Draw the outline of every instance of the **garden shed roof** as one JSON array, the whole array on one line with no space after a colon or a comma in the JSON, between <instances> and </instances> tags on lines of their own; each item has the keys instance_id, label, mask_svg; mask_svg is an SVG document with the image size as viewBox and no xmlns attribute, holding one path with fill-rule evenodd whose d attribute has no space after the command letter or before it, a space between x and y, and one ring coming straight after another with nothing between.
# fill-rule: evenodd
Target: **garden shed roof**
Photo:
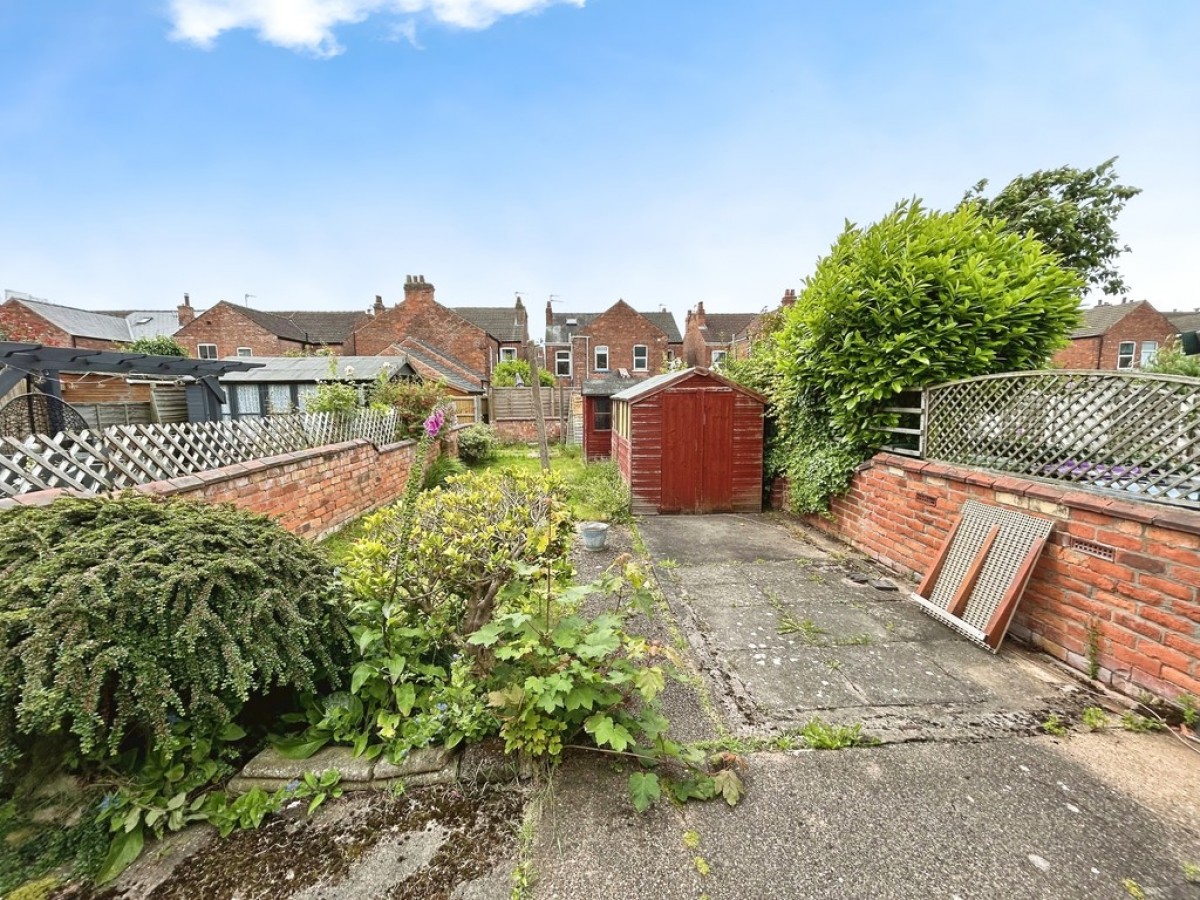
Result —
<instances>
[{"instance_id":1,"label":"garden shed roof","mask_svg":"<svg viewBox=\"0 0 1200 900\"><path fill-rule=\"evenodd\" d=\"M641 399L665 389L678 382L683 381L697 374L706 376L720 382L737 391L753 397L763 403L768 403L767 398L760 393L735 382L710 369L703 367L693 367L679 371L667 373L649 378L614 395L613 400L630 401Z\"/></svg>"},{"instance_id":2,"label":"garden shed roof","mask_svg":"<svg viewBox=\"0 0 1200 900\"><path fill-rule=\"evenodd\" d=\"M392 377L401 376L412 377L416 375L406 356L340 356L336 357L314 356L310 357L254 357L261 366L249 371L231 371L221 376L221 381L227 383L313 383L331 380L362 382L371 381L387 370ZM330 359L336 362L335 374L331 374Z\"/></svg>"}]
</instances>

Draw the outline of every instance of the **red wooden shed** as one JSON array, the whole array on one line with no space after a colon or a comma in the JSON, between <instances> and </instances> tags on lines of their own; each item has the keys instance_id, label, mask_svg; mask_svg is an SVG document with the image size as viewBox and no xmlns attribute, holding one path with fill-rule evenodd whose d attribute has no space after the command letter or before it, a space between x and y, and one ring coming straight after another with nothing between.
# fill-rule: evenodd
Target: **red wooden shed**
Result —
<instances>
[{"instance_id":1,"label":"red wooden shed","mask_svg":"<svg viewBox=\"0 0 1200 900\"><path fill-rule=\"evenodd\" d=\"M612 452L632 494L632 511L636 514L733 512L761 512L762 501L764 397L707 369L698 367L650 378L613 396Z\"/></svg>"}]
</instances>

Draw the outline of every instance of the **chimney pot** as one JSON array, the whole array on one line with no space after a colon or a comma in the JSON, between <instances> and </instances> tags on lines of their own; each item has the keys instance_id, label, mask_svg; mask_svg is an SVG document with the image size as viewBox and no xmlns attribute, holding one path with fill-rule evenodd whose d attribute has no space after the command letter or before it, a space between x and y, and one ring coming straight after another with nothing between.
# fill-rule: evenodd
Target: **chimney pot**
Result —
<instances>
[{"instance_id":1,"label":"chimney pot","mask_svg":"<svg viewBox=\"0 0 1200 900\"><path fill-rule=\"evenodd\" d=\"M377 313L384 311L384 305L383 300L381 295L375 295L374 301L373 310Z\"/></svg>"}]
</instances>

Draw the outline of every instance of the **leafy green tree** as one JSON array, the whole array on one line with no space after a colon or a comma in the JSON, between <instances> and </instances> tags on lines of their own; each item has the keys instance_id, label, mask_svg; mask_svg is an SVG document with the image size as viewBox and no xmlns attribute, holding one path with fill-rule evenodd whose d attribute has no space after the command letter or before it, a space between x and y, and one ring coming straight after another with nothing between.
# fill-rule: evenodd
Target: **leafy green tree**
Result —
<instances>
[{"instance_id":1,"label":"leafy green tree","mask_svg":"<svg viewBox=\"0 0 1200 900\"><path fill-rule=\"evenodd\" d=\"M140 337L126 346L127 350L131 352L162 356L171 356L185 358L189 357L187 351L170 336Z\"/></svg>"},{"instance_id":2,"label":"leafy green tree","mask_svg":"<svg viewBox=\"0 0 1200 900\"><path fill-rule=\"evenodd\" d=\"M884 441L898 417L887 410L901 393L941 382L985 374L1042 367L1079 321L1078 302L1083 279L1059 265L1056 256L1032 235L1008 231L999 220L986 219L976 205L966 203L953 212L932 212L915 200L901 203L879 222L864 229L848 223L828 255L820 260L796 303L782 312L782 326L759 341L749 361L730 370L732 375L771 395L774 423L768 455L769 470L790 477L796 512L824 511L829 495L845 490L855 465Z\"/></svg>"},{"instance_id":3,"label":"leafy green tree","mask_svg":"<svg viewBox=\"0 0 1200 900\"><path fill-rule=\"evenodd\" d=\"M1117 158L1113 157L1093 168L1082 170L1067 166L1017 177L992 198L983 196L989 181L983 179L965 194L963 203L976 203L985 216L1005 219L1008 229L1020 233L1030 232L1060 256L1062 264L1078 272L1089 287L1097 287L1109 295L1124 294L1128 288L1115 266L1117 257L1131 248L1120 243L1113 224L1127 201L1142 191L1138 188L1120 184L1113 168Z\"/></svg>"},{"instance_id":4,"label":"leafy green tree","mask_svg":"<svg viewBox=\"0 0 1200 900\"><path fill-rule=\"evenodd\" d=\"M497 387L511 387L516 385L516 381L518 374L523 384L530 385L530 368L527 360L506 360L497 364L493 371L492 380L493 385ZM544 386L554 386L554 376L547 370L539 368L539 381Z\"/></svg>"},{"instance_id":5,"label":"leafy green tree","mask_svg":"<svg viewBox=\"0 0 1200 900\"><path fill-rule=\"evenodd\" d=\"M1178 341L1172 341L1158 349L1149 363L1142 366L1142 370L1149 373L1177 375L1200 378L1200 355L1185 355Z\"/></svg>"}]
</instances>

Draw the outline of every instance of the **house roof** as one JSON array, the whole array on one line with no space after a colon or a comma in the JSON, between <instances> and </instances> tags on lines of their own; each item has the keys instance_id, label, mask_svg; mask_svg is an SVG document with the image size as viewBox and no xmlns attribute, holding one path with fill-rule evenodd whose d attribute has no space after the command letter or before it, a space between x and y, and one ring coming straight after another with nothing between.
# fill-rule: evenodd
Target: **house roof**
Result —
<instances>
[{"instance_id":1,"label":"house roof","mask_svg":"<svg viewBox=\"0 0 1200 900\"><path fill-rule=\"evenodd\" d=\"M603 313L585 313L564 312L553 314L552 324L547 324L545 342L549 344L566 344L574 334L600 316ZM672 313L664 311L638 313L665 333L669 343L681 343L683 339ZM569 324L572 320L576 324Z\"/></svg>"},{"instance_id":2,"label":"house roof","mask_svg":"<svg viewBox=\"0 0 1200 900\"><path fill-rule=\"evenodd\" d=\"M1191 331L1200 331L1200 311L1183 311L1179 312L1169 312L1164 314L1174 327L1181 333Z\"/></svg>"},{"instance_id":3,"label":"house roof","mask_svg":"<svg viewBox=\"0 0 1200 900\"><path fill-rule=\"evenodd\" d=\"M119 342L127 342L133 339L128 322L121 316L57 305L42 301L22 298L12 298L26 307L53 325L72 336Z\"/></svg>"},{"instance_id":4,"label":"house roof","mask_svg":"<svg viewBox=\"0 0 1200 900\"><path fill-rule=\"evenodd\" d=\"M1105 304L1081 310L1083 317L1083 322L1080 327L1074 330L1070 336L1072 339L1101 336L1109 331L1127 315L1147 301L1139 301L1130 303L1114 304Z\"/></svg>"},{"instance_id":5,"label":"house roof","mask_svg":"<svg viewBox=\"0 0 1200 900\"><path fill-rule=\"evenodd\" d=\"M332 312L308 311L265 311L226 302L226 305L279 338L303 343L320 344L345 343L362 314L357 312L336 311Z\"/></svg>"},{"instance_id":6,"label":"house roof","mask_svg":"<svg viewBox=\"0 0 1200 900\"><path fill-rule=\"evenodd\" d=\"M704 316L705 326L702 330L705 334L706 343L715 343L726 344L732 342L737 335L745 330L759 314L755 313L733 313L723 314L715 313Z\"/></svg>"},{"instance_id":7,"label":"house roof","mask_svg":"<svg viewBox=\"0 0 1200 900\"><path fill-rule=\"evenodd\" d=\"M444 353L431 347L416 339L410 337L394 347L404 353L417 371L425 377L431 377L445 381L450 387L468 393L479 394L484 393L483 382L483 375Z\"/></svg>"},{"instance_id":8,"label":"house roof","mask_svg":"<svg viewBox=\"0 0 1200 900\"><path fill-rule=\"evenodd\" d=\"M525 340L525 329L515 307L451 307L452 311L483 330L496 339L503 342L519 342Z\"/></svg>"},{"instance_id":9,"label":"house roof","mask_svg":"<svg viewBox=\"0 0 1200 900\"><path fill-rule=\"evenodd\" d=\"M312 383L334 379L360 382L372 381L386 370L391 376L416 374L405 355L392 356L346 356L332 357L322 356L300 357L254 357L254 362L262 365L250 371L230 372L220 377L222 381L233 383ZM331 373L331 359L336 363L336 375Z\"/></svg>"},{"instance_id":10,"label":"house roof","mask_svg":"<svg viewBox=\"0 0 1200 900\"><path fill-rule=\"evenodd\" d=\"M707 376L739 392L752 397L765 404L768 400L764 395L735 382L707 368L701 367L693 367L683 370L658 375L647 379L614 395L613 400L631 401L647 397L674 384L688 379L696 375Z\"/></svg>"}]
</instances>

